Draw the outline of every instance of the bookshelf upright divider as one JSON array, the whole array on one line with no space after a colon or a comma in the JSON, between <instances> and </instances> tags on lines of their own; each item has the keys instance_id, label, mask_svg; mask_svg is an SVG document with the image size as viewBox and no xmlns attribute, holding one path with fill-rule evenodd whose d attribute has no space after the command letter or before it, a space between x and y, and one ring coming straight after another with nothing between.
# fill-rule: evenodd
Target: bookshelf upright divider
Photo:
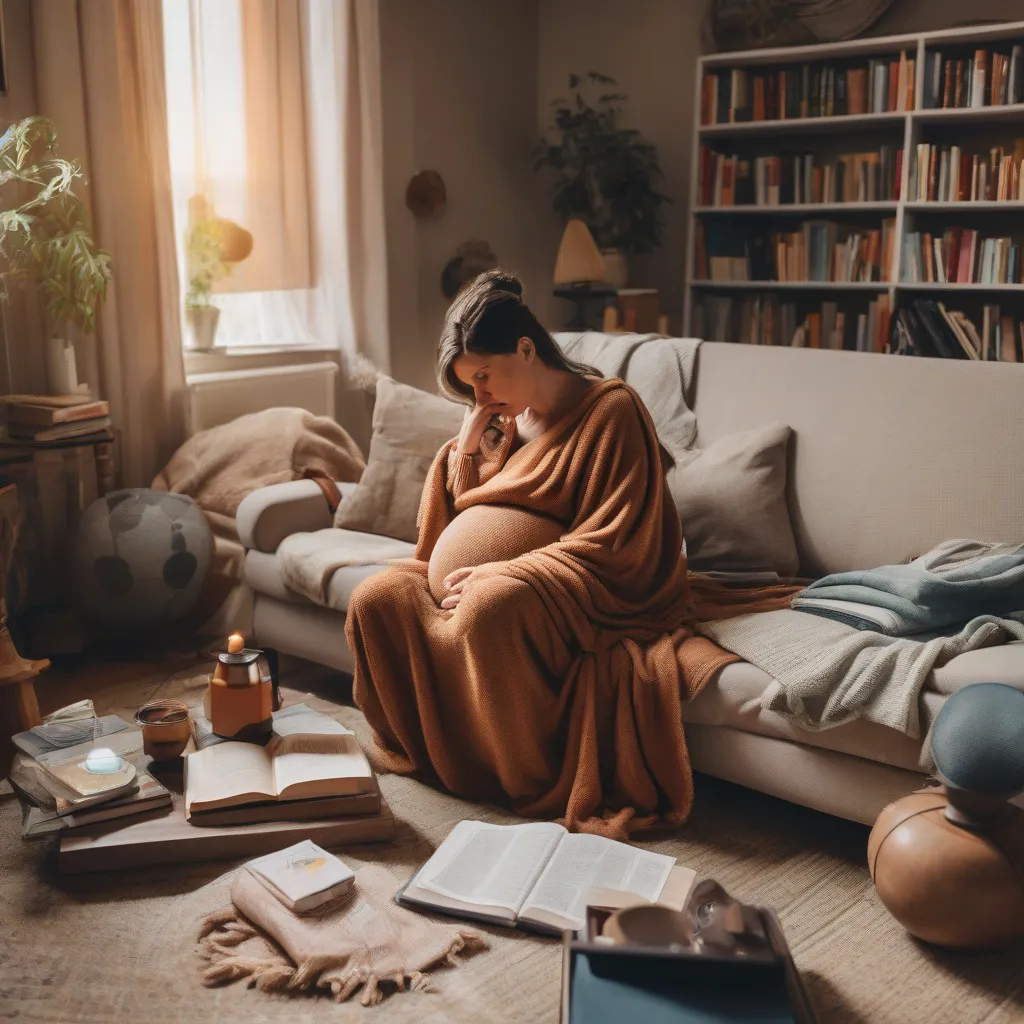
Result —
<instances>
[{"instance_id":1,"label":"bookshelf upright divider","mask_svg":"<svg viewBox=\"0 0 1024 1024\"><path fill-rule=\"evenodd\" d=\"M842 43L705 55L696 66L684 299L684 333L713 338L728 324L726 340L855 348L873 351L1024 361L1024 21L960 29L854 40ZM940 338L913 345L914 333L934 308L941 311ZM827 337L811 332L785 337L794 316L803 330L821 307L819 326L831 324ZM864 317L874 331L864 344ZM884 267L891 235L891 266Z\"/></svg>"}]
</instances>

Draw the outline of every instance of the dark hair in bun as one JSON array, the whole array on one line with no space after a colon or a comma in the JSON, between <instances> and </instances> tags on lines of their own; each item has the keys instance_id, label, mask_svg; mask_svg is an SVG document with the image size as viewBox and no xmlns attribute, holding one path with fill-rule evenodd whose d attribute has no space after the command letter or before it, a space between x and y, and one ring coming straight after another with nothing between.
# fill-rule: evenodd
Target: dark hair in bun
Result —
<instances>
[{"instance_id":1,"label":"dark hair in bun","mask_svg":"<svg viewBox=\"0 0 1024 1024\"><path fill-rule=\"evenodd\" d=\"M480 274L457 295L448 310L437 348L436 370L439 389L455 401L472 404L474 400L473 390L458 379L454 371L454 363L463 353L510 354L516 351L520 337L527 337L533 342L538 357L549 367L581 375L603 376L595 368L568 359L524 302L522 281L512 273L497 269Z\"/></svg>"}]
</instances>

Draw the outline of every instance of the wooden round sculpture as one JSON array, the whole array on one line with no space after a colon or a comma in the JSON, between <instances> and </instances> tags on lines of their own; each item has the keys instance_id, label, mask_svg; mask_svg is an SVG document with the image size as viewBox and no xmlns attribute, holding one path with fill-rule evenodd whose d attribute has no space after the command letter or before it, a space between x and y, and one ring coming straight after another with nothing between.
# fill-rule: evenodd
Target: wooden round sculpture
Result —
<instances>
[{"instance_id":1,"label":"wooden round sculpture","mask_svg":"<svg viewBox=\"0 0 1024 1024\"><path fill-rule=\"evenodd\" d=\"M477 505L463 511L445 528L435 545L429 561L428 581L431 594L438 603L448 594L443 579L457 569L508 560L558 541L564 531L561 525L553 519L521 508L492 505Z\"/></svg>"},{"instance_id":2,"label":"wooden round sculpture","mask_svg":"<svg viewBox=\"0 0 1024 1024\"><path fill-rule=\"evenodd\" d=\"M1024 810L1007 803L1004 812L981 828L967 828L950 821L946 815L947 800L945 786L920 790L890 804L880 813L868 840L868 861L872 879L882 903L911 934L943 947L998 949L1024 937Z\"/></svg>"}]
</instances>

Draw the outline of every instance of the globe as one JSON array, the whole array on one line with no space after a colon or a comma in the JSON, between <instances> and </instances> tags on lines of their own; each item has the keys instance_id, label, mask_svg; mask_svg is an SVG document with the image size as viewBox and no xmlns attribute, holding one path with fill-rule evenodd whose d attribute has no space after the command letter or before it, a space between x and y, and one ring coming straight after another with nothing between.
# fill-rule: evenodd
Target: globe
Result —
<instances>
[{"instance_id":1,"label":"globe","mask_svg":"<svg viewBox=\"0 0 1024 1024\"><path fill-rule=\"evenodd\" d=\"M84 621L112 629L153 625L175 621L192 608L203 585L211 559L213 541L210 528L199 506L188 496L143 488L114 491L92 502L80 518L71 558L71 595Z\"/></svg>"}]
</instances>

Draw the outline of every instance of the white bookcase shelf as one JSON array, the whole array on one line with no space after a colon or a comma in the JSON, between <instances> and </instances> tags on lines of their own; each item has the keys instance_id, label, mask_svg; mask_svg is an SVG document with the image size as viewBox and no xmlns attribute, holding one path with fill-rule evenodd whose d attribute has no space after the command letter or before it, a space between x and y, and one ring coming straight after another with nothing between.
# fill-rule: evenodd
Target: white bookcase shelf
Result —
<instances>
[{"instance_id":1,"label":"white bookcase shelf","mask_svg":"<svg viewBox=\"0 0 1024 1024\"><path fill-rule=\"evenodd\" d=\"M697 62L695 85L688 239L685 266L684 331L691 334L695 304L703 294L715 292L814 293L835 292L838 296L861 292L862 299L849 298L850 303L866 303L876 295L888 294L893 311L929 292L953 302L952 295L975 296L974 302L997 301L1002 294L1024 318L1024 284L950 284L900 281L905 237L916 230L939 232L950 226L977 227L982 234L1024 234L1024 202L1010 201L920 202L907 200L913 163L919 142L950 141L954 126L979 139L1001 138L1012 147L1014 137L1024 137L1024 103L953 109L924 109L926 56L933 51L966 55L975 48L996 48L1005 53L1013 43L1024 44L1024 20L980 27L862 39L841 43L706 55ZM789 218L791 223L826 217L880 226L883 219L895 220L893 279L886 282L818 282L712 281L695 279L697 226L726 218L732 231L749 220L752 230L764 231L766 220ZM732 70L770 71L810 64L862 66L872 58L893 59L903 52L915 60L914 108L906 111L701 125L704 75ZM744 156L790 152L819 153L832 160L837 152L874 148L884 143L903 150L899 201L717 206L698 205L701 146L728 153L731 144ZM1008 224L993 225L992 213L1013 218ZM937 223L928 217L937 214L945 216Z\"/></svg>"}]
</instances>

